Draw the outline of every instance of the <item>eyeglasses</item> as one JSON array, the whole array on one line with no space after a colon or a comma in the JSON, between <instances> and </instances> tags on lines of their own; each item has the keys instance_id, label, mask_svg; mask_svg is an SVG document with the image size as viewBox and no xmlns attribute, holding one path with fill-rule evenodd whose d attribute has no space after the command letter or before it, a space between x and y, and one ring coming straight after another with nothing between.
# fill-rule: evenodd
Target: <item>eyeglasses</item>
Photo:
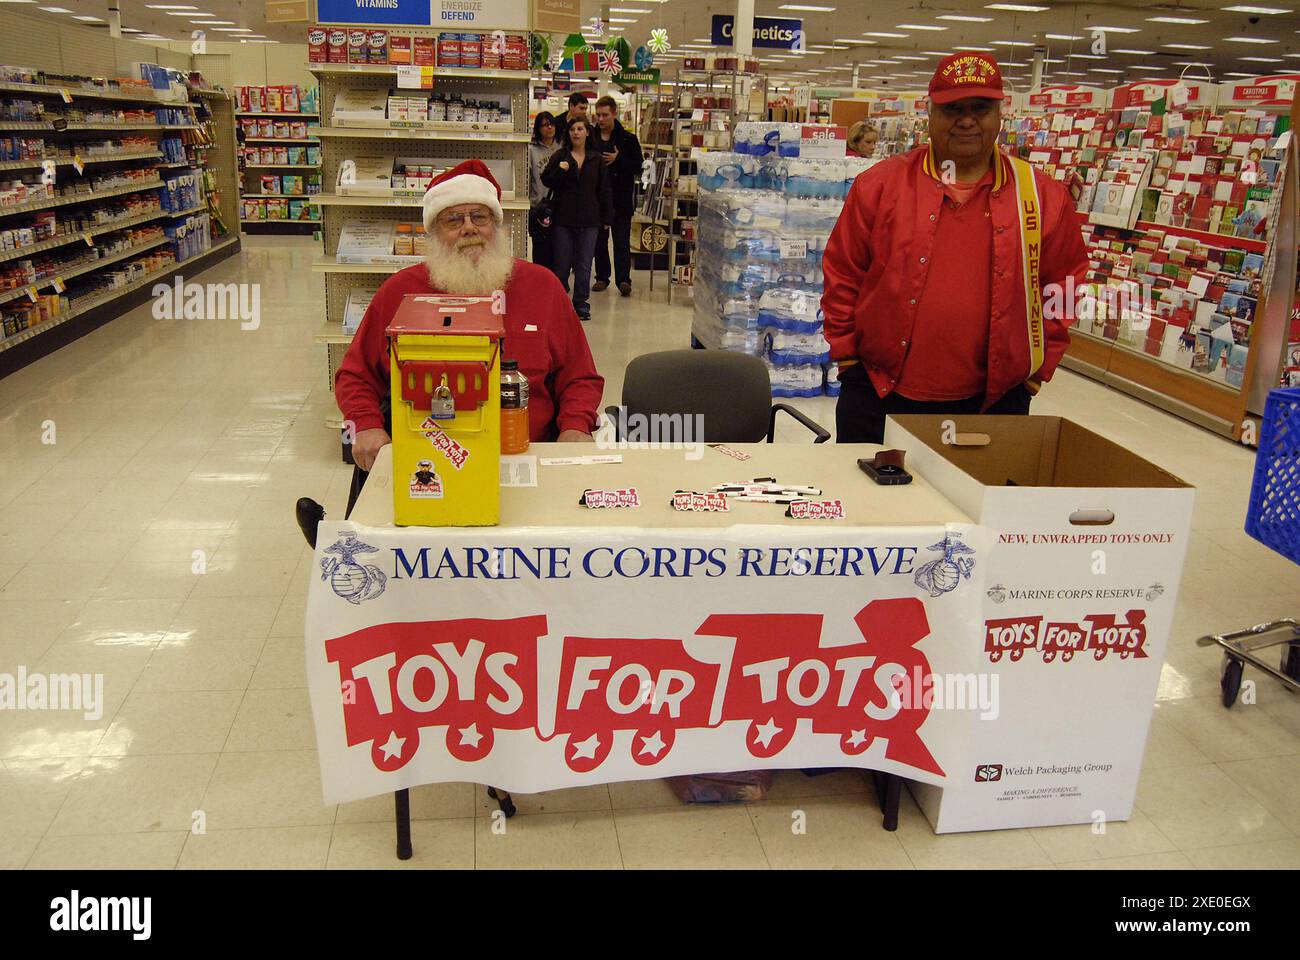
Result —
<instances>
[{"instance_id":1,"label":"eyeglasses","mask_svg":"<svg viewBox=\"0 0 1300 960\"><path fill-rule=\"evenodd\" d=\"M483 211L474 211L470 213L450 213L439 216L435 222L442 229L459 229L467 218L477 227L487 226L492 220L492 216L488 213Z\"/></svg>"}]
</instances>

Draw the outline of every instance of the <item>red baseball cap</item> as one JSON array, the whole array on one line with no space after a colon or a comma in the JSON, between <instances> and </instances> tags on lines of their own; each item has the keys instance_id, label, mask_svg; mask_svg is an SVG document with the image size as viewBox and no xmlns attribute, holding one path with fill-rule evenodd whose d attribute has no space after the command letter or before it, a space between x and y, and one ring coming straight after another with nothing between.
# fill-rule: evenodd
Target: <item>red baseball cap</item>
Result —
<instances>
[{"instance_id":1,"label":"red baseball cap","mask_svg":"<svg viewBox=\"0 0 1300 960\"><path fill-rule=\"evenodd\" d=\"M1004 96L1002 77L997 62L992 56L978 52L958 52L950 55L939 62L928 88L931 103L944 104L971 97L1002 100Z\"/></svg>"}]
</instances>

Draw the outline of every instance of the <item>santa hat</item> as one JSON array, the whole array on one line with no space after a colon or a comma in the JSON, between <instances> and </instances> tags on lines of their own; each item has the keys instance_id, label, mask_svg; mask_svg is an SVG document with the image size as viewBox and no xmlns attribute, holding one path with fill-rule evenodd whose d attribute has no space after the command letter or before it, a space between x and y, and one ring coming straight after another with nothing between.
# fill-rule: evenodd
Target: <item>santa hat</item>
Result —
<instances>
[{"instance_id":1,"label":"santa hat","mask_svg":"<svg viewBox=\"0 0 1300 960\"><path fill-rule=\"evenodd\" d=\"M445 209L464 204L480 204L489 208L498 222L503 219L503 210L500 202L501 188L484 162L476 158L463 162L435 178L423 198L423 221L427 231L432 231L435 218Z\"/></svg>"}]
</instances>

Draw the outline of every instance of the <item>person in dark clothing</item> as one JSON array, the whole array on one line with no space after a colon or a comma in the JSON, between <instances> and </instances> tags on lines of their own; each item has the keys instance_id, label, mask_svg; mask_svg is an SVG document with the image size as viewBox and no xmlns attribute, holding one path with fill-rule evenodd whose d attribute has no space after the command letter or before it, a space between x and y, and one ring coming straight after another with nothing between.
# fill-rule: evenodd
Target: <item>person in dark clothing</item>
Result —
<instances>
[{"instance_id":1,"label":"person in dark clothing","mask_svg":"<svg viewBox=\"0 0 1300 960\"><path fill-rule=\"evenodd\" d=\"M594 135L610 177L614 206L614 218L611 228L603 230L597 242L594 267L596 280L593 289L599 292L608 288L611 275L609 244L611 236L613 240L613 275L622 296L629 296L631 291L631 265L630 234L635 202L635 189L640 180L643 161L642 149L637 137L623 127L617 118L617 104L613 97L605 96L597 100L595 107L597 128Z\"/></svg>"},{"instance_id":2,"label":"person in dark clothing","mask_svg":"<svg viewBox=\"0 0 1300 960\"><path fill-rule=\"evenodd\" d=\"M589 292L594 248L601 228L607 228L613 221L614 211L609 174L595 145L589 144L590 130L588 122L580 118L571 118L565 132L561 147L551 158L541 176L542 183L554 192L552 223L552 268L567 292L569 272L573 272L572 302L577 313L584 321L590 317Z\"/></svg>"},{"instance_id":3,"label":"person in dark clothing","mask_svg":"<svg viewBox=\"0 0 1300 960\"><path fill-rule=\"evenodd\" d=\"M532 262L550 269L551 265L551 232L549 212L549 204L538 207L549 193L541 181L541 175L549 159L561 147L556 132L556 120L550 112L542 111L537 116L534 124L533 139L529 147L529 192L530 208L528 226L533 251Z\"/></svg>"},{"instance_id":4,"label":"person in dark clothing","mask_svg":"<svg viewBox=\"0 0 1300 960\"><path fill-rule=\"evenodd\" d=\"M588 120L589 98L581 92L575 92L569 96L567 111L555 118L557 140L562 140L566 129L570 121L576 119Z\"/></svg>"}]
</instances>

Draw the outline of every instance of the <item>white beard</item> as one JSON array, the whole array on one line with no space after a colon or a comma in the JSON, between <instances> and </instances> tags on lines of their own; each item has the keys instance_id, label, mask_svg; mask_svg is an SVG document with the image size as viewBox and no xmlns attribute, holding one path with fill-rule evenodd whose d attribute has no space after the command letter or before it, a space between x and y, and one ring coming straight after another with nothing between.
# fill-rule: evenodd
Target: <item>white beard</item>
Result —
<instances>
[{"instance_id":1,"label":"white beard","mask_svg":"<svg viewBox=\"0 0 1300 960\"><path fill-rule=\"evenodd\" d=\"M425 261L431 285L442 292L463 296L490 296L496 291L503 291L514 269L514 258L507 229L498 227L491 241L481 247L476 264L469 255L471 250L457 251L454 247L449 249L439 241L431 244Z\"/></svg>"}]
</instances>

